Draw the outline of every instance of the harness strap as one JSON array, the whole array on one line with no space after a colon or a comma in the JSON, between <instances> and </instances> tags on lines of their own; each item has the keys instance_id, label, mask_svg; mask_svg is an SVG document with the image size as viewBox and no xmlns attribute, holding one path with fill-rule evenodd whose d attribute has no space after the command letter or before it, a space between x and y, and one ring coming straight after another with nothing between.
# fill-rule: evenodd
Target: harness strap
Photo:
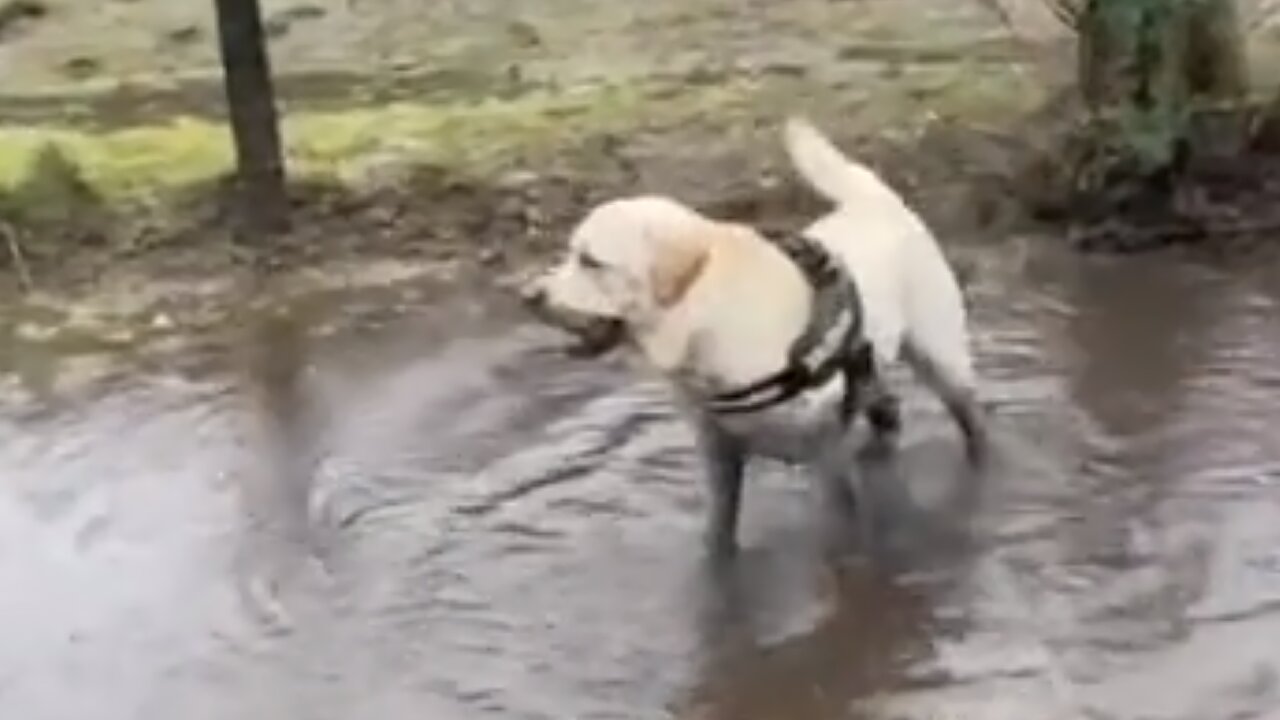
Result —
<instances>
[{"instance_id":1,"label":"harness strap","mask_svg":"<svg viewBox=\"0 0 1280 720\"><path fill-rule=\"evenodd\" d=\"M840 410L842 418L847 421L856 409L858 387L875 371L869 344L862 335L862 309L853 279L821 245L801 236L786 236L771 240L799 269L814 291L813 305L807 325L788 352L788 364L779 371L743 387L716 394L708 400L711 411L720 414L740 414L758 411L790 400L805 391L825 384L838 373L844 377L845 391Z\"/></svg>"}]
</instances>

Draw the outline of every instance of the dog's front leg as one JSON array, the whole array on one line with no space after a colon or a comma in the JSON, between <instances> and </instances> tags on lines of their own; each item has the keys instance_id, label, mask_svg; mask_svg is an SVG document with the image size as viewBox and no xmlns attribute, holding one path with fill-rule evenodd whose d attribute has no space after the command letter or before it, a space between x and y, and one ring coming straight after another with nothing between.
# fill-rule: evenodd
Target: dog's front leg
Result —
<instances>
[{"instance_id":1,"label":"dog's front leg","mask_svg":"<svg viewBox=\"0 0 1280 720\"><path fill-rule=\"evenodd\" d=\"M710 500L710 508L704 539L708 551L713 557L722 558L733 554L736 549L736 538L745 463L745 454L742 443L730 436L711 417L701 416L697 422L697 445L705 467Z\"/></svg>"}]
</instances>

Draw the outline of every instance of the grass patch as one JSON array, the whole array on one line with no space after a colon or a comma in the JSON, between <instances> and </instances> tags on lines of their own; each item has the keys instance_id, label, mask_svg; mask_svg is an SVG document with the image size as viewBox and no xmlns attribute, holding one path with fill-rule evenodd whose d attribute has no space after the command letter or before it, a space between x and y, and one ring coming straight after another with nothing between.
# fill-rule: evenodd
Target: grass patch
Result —
<instances>
[{"instance_id":1,"label":"grass patch","mask_svg":"<svg viewBox=\"0 0 1280 720\"><path fill-rule=\"evenodd\" d=\"M746 83L731 83L724 86L673 90L654 86L598 86L565 91L541 91L516 98L428 105L408 102L339 111L290 113L282 123L291 174L296 178L342 178L373 156L408 162L420 162L471 171L491 170L518 155L656 121L668 121L715 110L746 96L750 89ZM179 116L159 123L119 130L95 131L52 125L26 126L0 125L0 193L11 195L30 182L41 167L40 158L53 150L64 158L93 193L108 201L144 199L222 176L232 168L233 152L227 128L223 123Z\"/></svg>"}]
</instances>

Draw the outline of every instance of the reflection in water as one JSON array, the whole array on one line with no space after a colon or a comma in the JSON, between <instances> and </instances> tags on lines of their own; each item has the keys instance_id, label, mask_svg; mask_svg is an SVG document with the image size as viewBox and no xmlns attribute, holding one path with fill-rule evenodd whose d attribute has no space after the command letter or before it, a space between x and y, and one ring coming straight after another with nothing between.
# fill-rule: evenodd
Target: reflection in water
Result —
<instances>
[{"instance_id":1,"label":"reflection in water","mask_svg":"<svg viewBox=\"0 0 1280 720\"><path fill-rule=\"evenodd\" d=\"M242 535L240 588L249 610L283 630L291 621L287 609L280 604L279 589L298 573L317 550L309 511L313 477L317 468L320 425L319 411L307 389L307 330L296 315L279 312L264 312L246 327L250 332L244 343L247 414L251 421L253 449L246 459L256 461L240 468L237 484L245 527Z\"/></svg>"},{"instance_id":2,"label":"reflection in water","mask_svg":"<svg viewBox=\"0 0 1280 720\"><path fill-rule=\"evenodd\" d=\"M706 654L690 716L720 720L753 720L757 718L842 718L851 706L883 689L911 683L909 668L931 657L934 601L950 583L937 573L967 564L971 538L967 526L980 485L964 463L955 463L954 448L916 447L908 464L903 458L867 453L857 464L875 520L867 554L871 561L854 567L806 548L783 545L755 549L731 565L708 572L705 605L700 614L700 644ZM911 477L945 480L949 491L934 507L924 507L911 496ZM783 619L802 624L797 628L777 628Z\"/></svg>"},{"instance_id":3,"label":"reflection in water","mask_svg":"<svg viewBox=\"0 0 1280 720\"><path fill-rule=\"evenodd\" d=\"M1140 439L1145 432L1157 435L1169 416L1177 412L1184 381L1196 373L1188 371L1203 363L1208 348L1206 335L1214 323L1216 295L1194 290L1208 279L1192 268L1180 268L1154 257L1144 264L1101 262L1089 272L1080 274L1068 293L1074 311L1066 329L1069 344L1078 354L1070 385L1076 402L1094 421L1096 432L1104 438Z\"/></svg>"},{"instance_id":4,"label":"reflection in water","mask_svg":"<svg viewBox=\"0 0 1280 720\"><path fill-rule=\"evenodd\" d=\"M994 279L973 288L981 365L998 422L1000 457L988 473L967 473L950 423L924 394L908 389L909 431L900 453L859 458L873 520L854 554L828 546L821 497L791 468L764 463L754 468L744 516L745 553L731 566L708 567L699 551L703 504L690 439L659 385L624 364L571 363L546 352L543 331L516 325L502 308L459 297L379 328L307 338L296 325L268 326L240 373L178 374L160 362L82 398L62 390L59 404L0 411L0 585L0 707L22 707L24 717L181 718L695 718L734 720L847 718L1268 718L1280 703L1280 472L1277 283L1265 273L1218 272L1170 260L1085 264L1045 255L1016 278ZM463 337L459 317L487 317Z\"/></svg>"},{"instance_id":5,"label":"reflection in water","mask_svg":"<svg viewBox=\"0 0 1280 720\"><path fill-rule=\"evenodd\" d=\"M1170 262L1149 262L1138 278L1118 267L1096 273L1079 287L1076 345L1091 351L1074 384L1076 404L1097 420L1101 438L1098 461L1081 481L1090 490L1079 498L1076 518L1065 526L1057 550L1077 587L1067 594L1077 634L1064 642L1065 651L1103 705L1122 717L1145 713L1160 717L1231 717L1261 706L1279 707L1274 680L1276 653L1249 642L1239 643L1239 629L1198 622L1206 605L1273 606L1280 598L1280 579L1251 571L1246 557L1279 540L1274 489L1259 485L1226 501L1214 501L1226 487L1213 475L1254 475L1276 460L1264 416L1274 425L1280 413L1262 390L1278 349L1258 333L1259 298L1234 291L1233 275ZM1197 645L1212 655L1229 653L1234 659L1226 668L1187 650ZM1251 632L1275 632L1277 618L1257 617ZM1118 319L1114 308L1127 308Z\"/></svg>"}]
</instances>

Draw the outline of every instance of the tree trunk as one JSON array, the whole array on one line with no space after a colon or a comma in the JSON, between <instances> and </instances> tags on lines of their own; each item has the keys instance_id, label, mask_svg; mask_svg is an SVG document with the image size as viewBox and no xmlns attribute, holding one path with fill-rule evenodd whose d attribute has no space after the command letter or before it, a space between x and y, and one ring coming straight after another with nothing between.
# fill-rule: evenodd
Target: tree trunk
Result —
<instances>
[{"instance_id":1,"label":"tree trunk","mask_svg":"<svg viewBox=\"0 0 1280 720\"><path fill-rule=\"evenodd\" d=\"M1216 100L1237 100L1248 91L1248 75L1245 54L1245 43L1236 0L1198 0L1191 3L1188 25L1188 46L1183 65L1193 96Z\"/></svg>"},{"instance_id":2,"label":"tree trunk","mask_svg":"<svg viewBox=\"0 0 1280 720\"><path fill-rule=\"evenodd\" d=\"M1235 0L1087 0L1079 20L1078 72L1083 99L1091 112L1096 140L1106 158L1104 163L1127 174L1152 177L1175 171L1188 149L1194 109L1209 102L1237 99L1248 84Z\"/></svg>"},{"instance_id":3,"label":"tree trunk","mask_svg":"<svg viewBox=\"0 0 1280 720\"><path fill-rule=\"evenodd\" d=\"M268 56L258 0L215 0L216 5L226 93L237 159L237 189L242 220L254 231L272 233L287 229L289 208L277 112Z\"/></svg>"}]
</instances>

